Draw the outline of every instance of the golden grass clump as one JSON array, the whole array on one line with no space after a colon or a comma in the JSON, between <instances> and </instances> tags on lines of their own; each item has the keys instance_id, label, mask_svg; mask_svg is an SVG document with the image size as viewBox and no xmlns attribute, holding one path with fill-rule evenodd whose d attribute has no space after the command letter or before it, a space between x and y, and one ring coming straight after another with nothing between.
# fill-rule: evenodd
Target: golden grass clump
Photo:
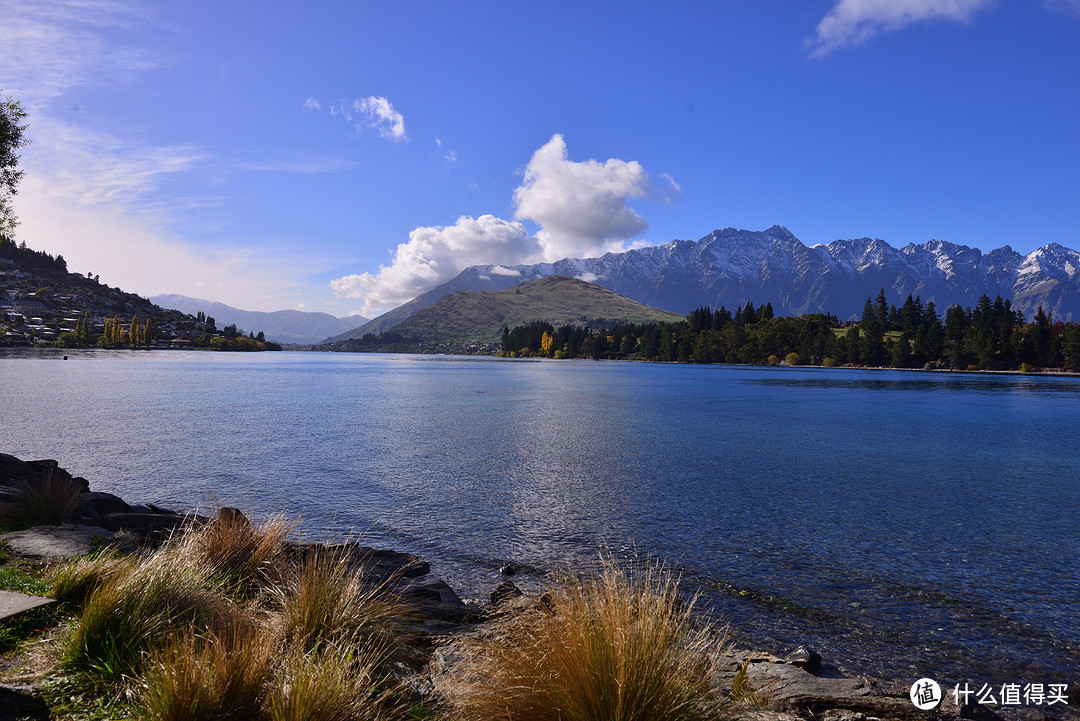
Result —
<instances>
[{"instance_id":1,"label":"golden grass clump","mask_svg":"<svg viewBox=\"0 0 1080 721\"><path fill-rule=\"evenodd\" d=\"M396 624L404 612L401 601L388 590L385 584L366 578L363 570L348 552L330 552L318 551L307 554L300 564L275 591L276 603L284 638L305 650L312 651L327 643L366 644L391 647Z\"/></svg>"},{"instance_id":2,"label":"golden grass clump","mask_svg":"<svg viewBox=\"0 0 1080 721\"><path fill-rule=\"evenodd\" d=\"M276 665L281 648L278 638L264 628L252 624L238 623L201 636L189 633L177 637L147 671L137 695L141 716L149 721L204 721L208 719L264 719L264 709L276 670Z\"/></svg>"},{"instance_id":3,"label":"golden grass clump","mask_svg":"<svg viewBox=\"0 0 1080 721\"><path fill-rule=\"evenodd\" d=\"M221 509L217 518L201 525L185 527L167 543L166 552L185 558L188 563L202 566L222 585L242 593L278 582L282 577L286 563L285 541L296 526L296 521L277 516L257 525L252 523L240 513L232 509Z\"/></svg>"},{"instance_id":4,"label":"golden grass clump","mask_svg":"<svg viewBox=\"0 0 1080 721\"><path fill-rule=\"evenodd\" d=\"M549 603L495 620L493 632L486 638L458 642L464 660L451 665L440 685L457 717L462 720L553 721L697 721L724 717L725 704L711 684L723 640L710 625L698 625L691 616L694 602L682 603L677 584L662 567L651 566L632 576L607 558L596 578L569 581L552 590Z\"/></svg>"},{"instance_id":5,"label":"golden grass clump","mask_svg":"<svg viewBox=\"0 0 1080 721\"><path fill-rule=\"evenodd\" d=\"M307 651L295 646L284 663L279 681L269 696L267 718L271 721L385 721L402 718L397 684L381 671L387 659L386 652L375 643L357 647L330 642L315 651Z\"/></svg>"},{"instance_id":6,"label":"golden grass clump","mask_svg":"<svg viewBox=\"0 0 1080 721\"><path fill-rule=\"evenodd\" d=\"M159 552L132 566L128 571L105 579L86 599L76 626L66 640L62 653L61 665L107 684L116 684L132 679L142 672L150 655L163 649L179 631L192 628L203 629L217 626L230 610L227 600L222 594L209 586L205 571L179 562L175 556Z\"/></svg>"},{"instance_id":7,"label":"golden grass clump","mask_svg":"<svg viewBox=\"0 0 1080 721\"><path fill-rule=\"evenodd\" d=\"M125 556L112 548L106 548L99 553L75 559L50 569L48 579L52 585L51 596L62 602L71 604L77 609L81 609L89 597L104 583L110 580L127 574L138 564L138 558Z\"/></svg>"},{"instance_id":8,"label":"golden grass clump","mask_svg":"<svg viewBox=\"0 0 1080 721\"><path fill-rule=\"evenodd\" d=\"M61 666L104 693L124 692L135 701L134 711L149 721L195 721L199 719L312 719L362 719L372 721L401 717L401 687L389 671L389 662L398 648L403 604L384 582L366 575L359 558L347 552L315 549L300 554L287 549L286 538L296 524L277 518L255 527L240 514L223 512L213 521L179 528L162 546L127 557L111 549L64 565L53 573L53 595L79 608L79 619L61 646Z\"/></svg>"}]
</instances>

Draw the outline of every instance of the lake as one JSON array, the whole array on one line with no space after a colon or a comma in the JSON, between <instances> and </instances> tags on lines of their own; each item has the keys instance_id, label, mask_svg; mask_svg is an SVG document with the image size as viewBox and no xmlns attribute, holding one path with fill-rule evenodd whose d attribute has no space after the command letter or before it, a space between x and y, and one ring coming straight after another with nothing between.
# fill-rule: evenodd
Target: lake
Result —
<instances>
[{"instance_id":1,"label":"lake","mask_svg":"<svg viewBox=\"0 0 1080 721\"><path fill-rule=\"evenodd\" d=\"M745 642L781 654L804 642L849 672L908 682L927 674L942 682L1074 682L1080 672L1080 502L1080 379L947 373L314 353L68 352L69 361L54 353L0 355L0 450L26 459L51 457L99 490L180 509L235 504L256 515L284 510L302 516L301 532L317 539L357 534L367 543L417 553L465 597L485 597L500 580L498 566L509 561L528 571L515 579L528 586L547 570L595 565L599 548L621 557L656 558L670 565Z\"/></svg>"}]
</instances>

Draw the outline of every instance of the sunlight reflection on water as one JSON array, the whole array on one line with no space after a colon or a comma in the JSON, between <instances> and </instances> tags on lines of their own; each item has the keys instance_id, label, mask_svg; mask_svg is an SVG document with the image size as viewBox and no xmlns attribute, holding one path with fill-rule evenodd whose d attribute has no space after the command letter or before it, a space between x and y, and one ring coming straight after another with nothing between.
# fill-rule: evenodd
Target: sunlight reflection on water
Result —
<instances>
[{"instance_id":1,"label":"sunlight reflection on water","mask_svg":"<svg viewBox=\"0 0 1080 721\"><path fill-rule=\"evenodd\" d=\"M504 560L537 569L594 563L599 546L665 559L706 590L706 598L752 640L780 650L807 642L852 671L904 678L918 668L1008 680L1032 669L1077 675L1080 643L1073 619L1080 616L1080 455L1074 451L1079 379L871 371L287 353L255 354L155 353L72 353L68 363L4 354L3 450L25 458L52 457L94 485L130 499L186 507L218 501L266 513L286 508L303 515L305 532L322 537L361 532L369 541L419 553L467 595L486 597Z\"/></svg>"}]
</instances>

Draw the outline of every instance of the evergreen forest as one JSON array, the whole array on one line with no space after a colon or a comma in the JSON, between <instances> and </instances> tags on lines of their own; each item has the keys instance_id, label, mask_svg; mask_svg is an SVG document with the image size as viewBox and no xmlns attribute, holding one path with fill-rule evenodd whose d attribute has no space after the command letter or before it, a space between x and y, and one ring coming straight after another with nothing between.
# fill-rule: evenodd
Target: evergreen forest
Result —
<instances>
[{"instance_id":1,"label":"evergreen forest","mask_svg":"<svg viewBox=\"0 0 1080 721\"><path fill-rule=\"evenodd\" d=\"M888 303L883 289L875 298L867 298L860 321L842 323L832 314L775 317L770 303L756 308L751 301L733 313L724 307L714 310L707 306L694 309L683 321L640 324L622 323L599 329L567 325L557 328L541 320L502 331L501 356L512 357L591 358L696 363L885 367L970 370L1023 370L1059 369L1080 373L1080 324L1056 321L1040 307L1031 322L999 296L992 300L984 294L974 308L951 305L942 318L932 301L925 303L910 294L900 307Z\"/></svg>"}]
</instances>

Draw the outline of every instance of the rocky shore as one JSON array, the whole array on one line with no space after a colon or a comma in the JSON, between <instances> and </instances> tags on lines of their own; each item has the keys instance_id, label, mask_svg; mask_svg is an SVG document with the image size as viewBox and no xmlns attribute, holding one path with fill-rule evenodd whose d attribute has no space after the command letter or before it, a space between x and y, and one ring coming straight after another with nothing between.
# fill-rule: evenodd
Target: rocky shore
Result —
<instances>
[{"instance_id":1,"label":"rocky shore","mask_svg":"<svg viewBox=\"0 0 1080 721\"><path fill-rule=\"evenodd\" d=\"M871 719L995 719L997 709L976 705L956 706L948 695L937 709L920 712L908 697L908 688L883 688L866 679L846 678L810 649L799 647L785 658L743 649L728 648L714 682L722 692L736 697L739 717L777 721L809 720L864 721ZM409 660L396 663L395 673L417 703L435 703L441 679L457 661L451 641L483 633L489 619L542 603L542 599L523 594L511 579L513 568L504 568L505 579L491 591L489 604L466 603L417 556L348 541L336 544L289 543L292 550L300 554L317 548L336 551L357 559L372 579L391 588L408 610ZM0 453L0 509L13 507L21 495L45 483L73 485L78 490L62 518L0 535L8 553L24 558L51 561L81 556L109 544L131 551L158 543L186 524L206 524L216 519L173 511L150 504L133 505L112 494L92 491L86 479L73 477L54 460L25 461ZM0 677L0 721L7 718L48 718L48 710L36 699L35 682L6 686ZM244 517L238 509L222 508L216 516L234 522ZM1016 714L1032 719L1047 716L1045 709L1016 710ZM37 710L6 716L3 707ZM28 525L8 517L8 526ZM1068 717L1075 707L1067 705L1061 711Z\"/></svg>"}]
</instances>

